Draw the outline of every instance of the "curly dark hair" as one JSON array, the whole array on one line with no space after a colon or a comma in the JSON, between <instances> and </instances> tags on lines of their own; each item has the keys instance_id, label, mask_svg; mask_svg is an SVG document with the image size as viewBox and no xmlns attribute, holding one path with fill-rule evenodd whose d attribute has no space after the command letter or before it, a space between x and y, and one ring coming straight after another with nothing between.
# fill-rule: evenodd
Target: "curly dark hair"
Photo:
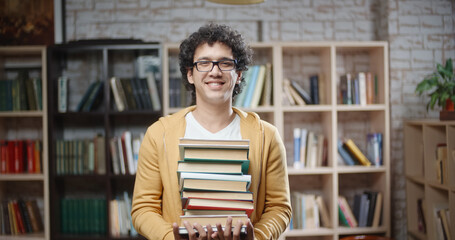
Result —
<instances>
[{"instance_id":1,"label":"curly dark hair","mask_svg":"<svg viewBox=\"0 0 455 240\"><path fill-rule=\"evenodd\" d=\"M193 59L196 48L205 43L209 44L210 46L217 42L223 43L232 49L233 57L237 60L236 71L244 71L248 70L248 66L252 61L253 52L249 45L245 41L242 35L237 31L226 25L220 25L213 23L209 23L199 28L199 30L193 33L180 44L180 48L179 59L180 69L185 86L186 86L187 90L191 91L192 99L192 104L195 104L196 98L195 86L189 82L187 76L187 71L193 71ZM245 81L242 75L240 83L235 85L233 93L233 97L240 93Z\"/></svg>"}]
</instances>

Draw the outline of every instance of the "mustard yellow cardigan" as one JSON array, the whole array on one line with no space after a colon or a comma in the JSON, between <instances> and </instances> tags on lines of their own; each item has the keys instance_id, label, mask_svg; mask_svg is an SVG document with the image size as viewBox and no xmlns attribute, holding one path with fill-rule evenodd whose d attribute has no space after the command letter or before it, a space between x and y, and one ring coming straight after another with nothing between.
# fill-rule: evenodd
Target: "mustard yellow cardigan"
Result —
<instances>
[{"instance_id":1,"label":"mustard yellow cardigan","mask_svg":"<svg viewBox=\"0 0 455 240\"><path fill-rule=\"evenodd\" d=\"M177 163L179 159L178 143L180 138L184 136L186 124L185 115L190 111L194 110L194 105L169 116L163 117L148 128L140 148L137 172L132 203L132 219L135 229L142 235L150 239L174 239L172 231L172 222L180 223L179 216L183 213L182 209L177 176ZM252 177L251 186L249 190L253 192L255 209L250 218L254 226L256 239L278 239L279 235L285 230L291 220L291 209L289 187L286 164L286 157L284 145L278 132L274 126L260 119L256 113L248 113L233 107L233 109L240 117L241 134L243 139L250 139L250 145L249 158L250 162L249 173Z\"/></svg>"}]
</instances>

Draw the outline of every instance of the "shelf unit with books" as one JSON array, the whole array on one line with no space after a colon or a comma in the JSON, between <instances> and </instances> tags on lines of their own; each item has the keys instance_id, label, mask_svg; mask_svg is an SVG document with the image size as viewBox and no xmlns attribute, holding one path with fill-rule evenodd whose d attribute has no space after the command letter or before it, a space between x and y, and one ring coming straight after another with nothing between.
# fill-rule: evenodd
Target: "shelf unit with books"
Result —
<instances>
[{"instance_id":1,"label":"shelf unit with books","mask_svg":"<svg viewBox=\"0 0 455 240\"><path fill-rule=\"evenodd\" d=\"M276 126L282 137L286 147L291 192L310 193L321 196L326 204L331 226L312 229L288 229L281 238L308 237L315 239L338 239L345 236L357 234L371 234L387 236L391 235L390 216L390 135L388 69L388 43L381 41L366 41L364 42L269 42L251 43L254 53L252 65L271 63L271 80L272 84L271 97L267 103L254 108L241 106L244 110L257 112L263 118ZM338 206L339 195L345 196L352 209L354 202L354 196L365 191L381 192L382 202L378 215L380 220L378 226L358 227L352 228L341 226L339 221ZM380 133L382 145L375 145L375 157L381 152L381 162L377 164L348 166L338 155L338 139L351 139L362 153L369 157L370 146L366 135L371 133ZM171 91L168 84L169 78L181 79L177 64L179 45L174 43L163 44L163 115L170 114L187 105L170 105ZM358 79L359 73L366 73L368 84L372 91L363 90L364 97L369 97L367 102L348 104L343 103L340 78L350 72L354 79ZM300 158L294 163L296 151L294 133L300 136L312 132L313 136L321 135L320 142L312 147L316 150L316 164L308 165L300 163ZM318 104L308 104L305 100L305 96L316 98L315 93L318 97ZM297 97L298 87L292 87L293 83L299 85L307 93ZM358 81L353 79L352 87Z\"/></svg>"},{"instance_id":2,"label":"shelf unit with books","mask_svg":"<svg viewBox=\"0 0 455 240\"><path fill-rule=\"evenodd\" d=\"M50 174L50 201L53 207L50 212L51 232L51 239L91 238L100 239L142 239L128 223L121 226L113 225L110 219L119 218L127 222L135 178L135 160L137 143L148 126L162 116L161 91L161 45L157 43L146 43L134 40L115 40L101 41L82 41L50 46L48 50L49 82L49 112L50 160L49 164ZM99 91L89 90L96 81L99 86ZM152 97L150 83L153 83L156 96ZM80 215L75 214L74 209L79 209ZM93 219L93 222L85 221L85 218ZM123 94L127 98L116 98ZM86 103L82 101L87 94Z\"/></svg>"},{"instance_id":3,"label":"shelf unit with books","mask_svg":"<svg viewBox=\"0 0 455 240\"><path fill-rule=\"evenodd\" d=\"M449 231L449 236L453 237L454 222L449 220L449 224L446 228L443 223L444 215L446 219L455 219L455 183L454 178L451 173L455 168L455 121L440 121L436 119L411 119L404 122L404 149L406 184L406 196L407 214L408 222L407 227L409 235L417 239L444 239L443 235L445 231Z\"/></svg>"},{"instance_id":4,"label":"shelf unit with books","mask_svg":"<svg viewBox=\"0 0 455 240\"><path fill-rule=\"evenodd\" d=\"M1 216L3 225L0 239L27 239L41 240L50 239L48 169L48 136L47 113L47 59L45 46L0 46L0 106L0 133L1 151L0 195L2 212ZM21 221L23 227L16 228L9 218L13 214L16 220ZM8 212L9 209L18 209L15 213Z\"/></svg>"}]
</instances>

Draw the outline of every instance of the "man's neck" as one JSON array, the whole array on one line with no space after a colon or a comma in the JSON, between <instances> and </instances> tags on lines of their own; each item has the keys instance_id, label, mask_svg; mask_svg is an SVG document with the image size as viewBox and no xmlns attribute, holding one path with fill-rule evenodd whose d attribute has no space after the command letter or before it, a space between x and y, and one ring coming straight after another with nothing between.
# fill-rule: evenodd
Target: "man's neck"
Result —
<instances>
[{"instance_id":1,"label":"man's neck","mask_svg":"<svg viewBox=\"0 0 455 240\"><path fill-rule=\"evenodd\" d=\"M192 112L194 117L204 128L213 133L215 133L223 129L229 125L233 121L235 114L232 109L232 104L218 105L206 105L196 104L196 109Z\"/></svg>"}]
</instances>

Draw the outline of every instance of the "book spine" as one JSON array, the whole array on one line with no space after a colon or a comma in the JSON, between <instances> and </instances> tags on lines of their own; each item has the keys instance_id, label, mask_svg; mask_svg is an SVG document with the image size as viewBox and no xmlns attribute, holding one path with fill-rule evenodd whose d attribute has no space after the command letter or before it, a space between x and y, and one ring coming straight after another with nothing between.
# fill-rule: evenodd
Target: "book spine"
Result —
<instances>
[{"instance_id":1,"label":"book spine","mask_svg":"<svg viewBox=\"0 0 455 240\"><path fill-rule=\"evenodd\" d=\"M67 112L68 91L68 78L64 76L62 76L58 78L58 112L64 113Z\"/></svg>"}]
</instances>

